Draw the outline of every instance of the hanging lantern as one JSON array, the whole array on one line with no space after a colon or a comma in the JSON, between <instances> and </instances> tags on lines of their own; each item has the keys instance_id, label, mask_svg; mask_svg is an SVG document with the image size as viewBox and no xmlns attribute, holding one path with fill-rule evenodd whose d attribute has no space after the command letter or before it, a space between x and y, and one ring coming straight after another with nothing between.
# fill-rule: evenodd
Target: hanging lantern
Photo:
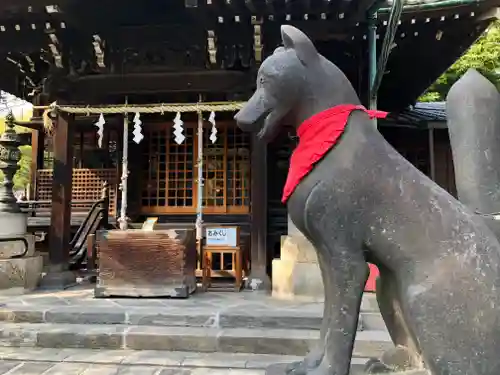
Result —
<instances>
[{"instance_id":1,"label":"hanging lantern","mask_svg":"<svg viewBox=\"0 0 500 375\"><path fill-rule=\"evenodd\" d=\"M182 121L180 112L177 112L176 116L174 119L174 127L173 125L174 130L173 135L174 133L174 141L179 145L183 143L186 137L185 137L183 133L184 129L183 126L184 122Z\"/></svg>"},{"instance_id":2,"label":"hanging lantern","mask_svg":"<svg viewBox=\"0 0 500 375\"><path fill-rule=\"evenodd\" d=\"M96 126L98 130L97 129L98 140L97 138L98 147L101 148L102 148L102 144L104 131L105 120L103 114L101 113L98 120L94 125Z\"/></svg>"},{"instance_id":3,"label":"hanging lantern","mask_svg":"<svg viewBox=\"0 0 500 375\"><path fill-rule=\"evenodd\" d=\"M137 144L139 144L144 138L143 134L142 133L142 129L141 124L142 126L142 122L140 119L140 114L141 113L137 112L134 117L133 121L134 123L134 127L133 134L134 136L133 141Z\"/></svg>"},{"instance_id":4,"label":"hanging lantern","mask_svg":"<svg viewBox=\"0 0 500 375\"><path fill-rule=\"evenodd\" d=\"M212 111L209 117L208 121L212 124L211 133L209 138L213 145L217 140L217 134L218 132L216 126L215 117L215 113L216 112Z\"/></svg>"}]
</instances>

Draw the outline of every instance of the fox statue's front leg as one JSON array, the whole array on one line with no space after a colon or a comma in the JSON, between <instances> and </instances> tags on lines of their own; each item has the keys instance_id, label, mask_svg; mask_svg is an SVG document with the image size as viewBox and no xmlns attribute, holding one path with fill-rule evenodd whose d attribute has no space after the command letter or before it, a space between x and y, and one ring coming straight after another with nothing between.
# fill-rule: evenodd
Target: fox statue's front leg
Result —
<instances>
[{"instance_id":1,"label":"fox statue's front leg","mask_svg":"<svg viewBox=\"0 0 500 375\"><path fill-rule=\"evenodd\" d=\"M397 283L390 271L379 265L380 275L377 280L376 291L377 301L383 318L395 347L385 352L380 359L372 359L368 361L365 370L367 374L382 374L398 371L406 371L412 369L422 369L424 366L419 347L412 335L408 326L405 321L398 298Z\"/></svg>"},{"instance_id":2,"label":"fox statue's front leg","mask_svg":"<svg viewBox=\"0 0 500 375\"><path fill-rule=\"evenodd\" d=\"M332 184L328 181L311 180L300 185L289 201L289 213L297 228L301 230L314 246L318 255L318 260L322 259L324 270L325 310L325 324L326 330L321 342L324 348L324 353L318 366L308 369L307 375L349 375L351 360L358 323L360 306L364 289L369 272L368 266L365 260L361 238L348 230L352 221L357 219L353 217L351 212L345 211L341 205L333 204L334 200L325 206L325 197L332 196ZM343 181L339 184L349 184L349 181Z\"/></svg>"},{"instance_id":3,"label":"fox statue's front leg","mask_svg":"<svg viewBox=\"0 0 500 375\"><path fill-rule=\"evenodd\" d=\"M287 364L285 373L288 375L306 375L310 371L319 366L323 358L325 350L325 342L326 334L328 330L332 313L333 306L325 299L322 323L320 333L320 339L316 347L311 350L304 359L303 361ZM325 294L329 294L333 291L330 289L332 283L327 280L331 266L326 258L321 254L317 252L318 262L322 277L323 285L325 290Z\"/></svg>"}]
</instances>

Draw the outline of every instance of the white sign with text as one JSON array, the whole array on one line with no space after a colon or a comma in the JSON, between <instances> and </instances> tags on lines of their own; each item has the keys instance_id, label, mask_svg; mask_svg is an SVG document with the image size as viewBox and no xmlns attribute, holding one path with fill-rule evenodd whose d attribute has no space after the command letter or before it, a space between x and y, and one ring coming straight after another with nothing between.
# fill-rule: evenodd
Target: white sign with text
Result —
<instances>
[{"instance_id":1,"label":"white sign with text","mask_svg":"<svg viewBox=\"0 0 500 375\"><path fill-rule=\"evenodd\" d=\"M211 246L238 247L237 240L237 227L213 227L211 228L206 228L206 245Z\"/></svg>"}]
</instances>

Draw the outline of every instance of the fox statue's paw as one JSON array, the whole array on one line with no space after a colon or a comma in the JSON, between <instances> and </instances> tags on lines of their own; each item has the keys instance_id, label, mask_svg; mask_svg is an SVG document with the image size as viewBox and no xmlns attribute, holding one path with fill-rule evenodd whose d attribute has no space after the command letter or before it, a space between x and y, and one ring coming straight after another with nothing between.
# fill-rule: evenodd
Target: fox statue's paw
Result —
<instances>
[{"instance_id":1,"label":"fox statue's paw","mask_svg":"<svg viewBox=\"0 0 500 375\"><path fill-rule=\"evenodd\" d=\"M322 349L317 349L312 351L305 357L303 361L299 361L285 364L278 364L269 366L266 371L266 375L306 375L319 366L323 358L324 353Z\"/></svg>"},{"instance_id":2,"label":"fox statue's paw","mask_svg":"<svg viewBox=\"0 0 500 375\"><path fill-rule=\"evenodd\" d=\"M315 368L319 366L323 358L324 353L322 349L315 349L306 356L303 361L295 362L288 364L286 368L286 375L307 375L308 371Z\"/></svg>"},{"instance_id":3,"label":"fox statue's paw","mask_svg":"<svg viewBox=\"0 0 500 375\"><path fill-rule=\"evenodd\" d=\"M420 356L403 346L398 346L385 352L380 360L372 358L365 363L365 374L383 374L397 372L401 372L413 370L422 370L424 367L422 362Z\"/></svg>"},{"instance_id":4,"label":"fox statue's paw","mask_svg":"<svg viewBox=\"0 0 500 375\"><path fill-rule=\"evenodd\" d=\"M386 365L379 360L374 358L368 360L365 366L364 372L371 375L374 374L385 374L393 372L391 368Z\"/></svg>"}]
</instances>

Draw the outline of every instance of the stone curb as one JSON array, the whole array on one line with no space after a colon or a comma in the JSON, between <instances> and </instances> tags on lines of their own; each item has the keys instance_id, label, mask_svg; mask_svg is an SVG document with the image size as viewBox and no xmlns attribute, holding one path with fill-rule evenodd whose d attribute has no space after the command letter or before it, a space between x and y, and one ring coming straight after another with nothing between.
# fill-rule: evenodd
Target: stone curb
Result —
<instances>
[{"instance_id":1,"label":"stone curb","mask_svg":"<svg viewBox=\"0 0 500 375\"><path fill-rule=\"evenodd\" d=\"M19 306L21 307L0 308L0 322L25 323L87 324L97 324L101 325L110 324L173 327L226 328L258 328L320 330L322 317L314 314L298 313L289 310L266 312L243 313L239 312L217 313L205 313L194 310L183 310L167 311L163 308L139 308L123 310L106 308L88 309L77 307L59 307L43 309ZM358 330L385 330L385 325L379 313L361 313Z\"/></svg>"},{"instance_id":2,"label":"stone curb","mask_svg":"<svg viewBox=\"0 0 500 375\"><path fill-rule=\"evenodd\" d=\"M0 354L0 360L8 361L31 362L70 363L81 363L111 365L150 366L162 366L194 368L199 367L205 368L264 369L274 363L288 363L300 360L303 357L293 356L283 356L259 354L229 353L200 353L178 352L152 351L110 350L64 349L39 348L35 349L4 351ZM367 358L353 358L352 367L360 369L366 362Z\"/></svg>"},{"instance_id":3,"label":"stone curb","mask_svg":"<svg viewBox=\"0 0 500 375\"><path fill-rule=\"evenodd\" d=\"M84 365L97 367L122 366L128 366L132 369L143 367L194 370L198 372L202 369L213 371L218 370L218 373L225 373L223 369L241 370L248 370L248 374L258 373L272 364L279 363L287 363L299 360L303 357L267 355L216 353L196 353L152 351L106 350L64 349L32 349L28 348L24 350L1 351L0 360L6 363L32 363L36 368L36 364L47 364ZM363 358L354 358L351 364L351 375L361 375L367 359Z\"/></svg>"},{"instance_id":4,"label":"stone curb","mask_svg":"<svg viewBox=\"0 0 500 375\"><path fill-rule=\"evenodd\" d=\"M102 325L109 324L174 327L227 328L266 328L299 329L320 329L322 317L317 315L309 314L295 314L289 311L280 311L269 313L264 312L260 313L205 313L194 310L184 310L168 311L164 308L122 309L117 308L113 309L108 308L86 309L79 307L60 307L43 309L24 307L16 307L14 308L0 308L0 321L16 323L45 323L68 324L98 324Z\"/></svg>"},{"instance_id":5,"label":"stone curb","mask_svg":"<svg viewBox=\"0 0 500 375\"><path fill-rule=\"evenodd\" d=\"M243 353L288 355L303 356L315 345L319 336L319 331L280 329L226 329L183 327L167 327L108 325L58 324L43 323L39 324L27 324L5 323L0 326L0 346L7 347L75 348L100 349L163 350L167 351ZM377 331L362 331L357 334L353 357L379 357L385 350L394 347L387 332Z\"/></svg>"},{"instance_id":6,"label":"stone curb","mask_svg":"<svg viewBox=\"0 0 500 375\"><path fill-rule=\"evenodd\" d=\"M118 365L60 362L42 362L44 361L35 362L0 361L0 372L6 375L8 374L53 375L69 374L94 375L115 375L119 374L128 375L229 375L266 375L266 369L242 368L222 368L200 367L182 367L139 365ZM360 366L351 367L350 375L365 375ZM417 373L413 374L397 374L395 373L391 375L430 375Z\"/></svg>"}]
</instances>

